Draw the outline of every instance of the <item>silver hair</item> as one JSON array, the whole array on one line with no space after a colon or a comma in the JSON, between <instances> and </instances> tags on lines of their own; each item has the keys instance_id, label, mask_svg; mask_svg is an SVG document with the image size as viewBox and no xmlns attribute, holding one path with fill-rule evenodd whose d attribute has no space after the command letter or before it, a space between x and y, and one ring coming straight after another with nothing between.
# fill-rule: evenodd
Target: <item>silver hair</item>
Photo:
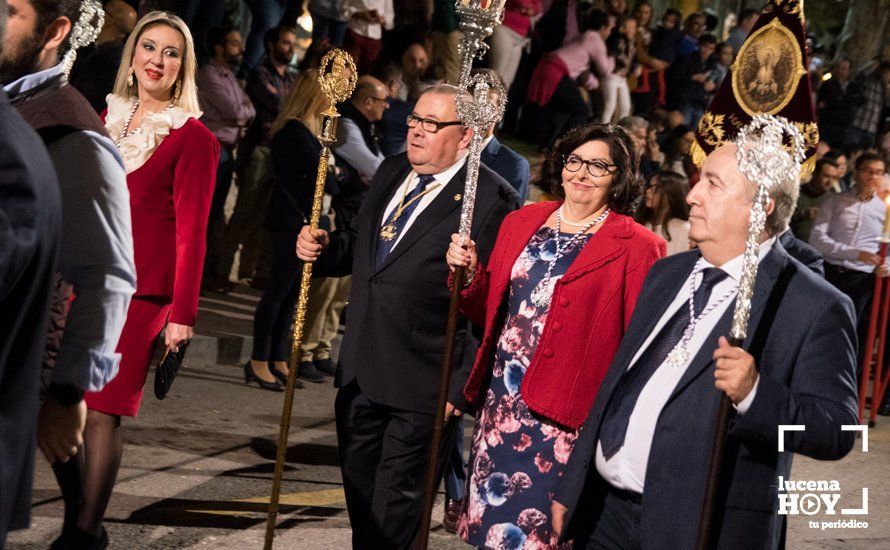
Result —
<instances>
[{"instance_id":1,"label":"silver hair","mask_svg":"<svg viewBox=\"0 0 890 550\"><path fill-rule=\"evenodd\" d=\"M468 99L472 99L472 97L466 89L450 84L444 83L435 83L421 89L421 95L430 93L448 95L454 97L456 101L459 97Z\"/></svg>"},{"instance_id":2,"label":"silver hair","mask_svg":"<svg viewBox=\"0 0 890 550\"><path fill-rule=\"evenodd\" d=\"M637 129L642 129L648 131L649 123L644 118L632 115L623 117L617 122L617 125L622 127L631 132Z\"/></svg>"}]
</instances>

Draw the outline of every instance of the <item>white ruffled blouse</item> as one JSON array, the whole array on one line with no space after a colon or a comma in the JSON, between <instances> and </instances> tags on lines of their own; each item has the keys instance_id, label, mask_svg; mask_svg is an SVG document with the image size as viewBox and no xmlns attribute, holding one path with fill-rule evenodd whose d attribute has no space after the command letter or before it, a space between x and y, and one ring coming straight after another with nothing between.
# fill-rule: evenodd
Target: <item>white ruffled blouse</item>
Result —
<instances>
[{"instance_id":1,"label":"white ruffled blouse","mask_svg":"<svg viewBox=\"0 0 890 550\"><path fill-rule=\"evenodd\" d=\"M158 112L148 113L143 117L140 127L134 132L121 139L121 135L127 122L127 118L136 98L126 99L111 93L107 97L107 112L105 122L105 126L116 145L122 158L127 174L139 169L151 156L166 136L173 130L180 128L191 118L197 119L204 113L200 112L194 113L188 112L180 107L172 107Z\"/></svg>"}]
</instances>

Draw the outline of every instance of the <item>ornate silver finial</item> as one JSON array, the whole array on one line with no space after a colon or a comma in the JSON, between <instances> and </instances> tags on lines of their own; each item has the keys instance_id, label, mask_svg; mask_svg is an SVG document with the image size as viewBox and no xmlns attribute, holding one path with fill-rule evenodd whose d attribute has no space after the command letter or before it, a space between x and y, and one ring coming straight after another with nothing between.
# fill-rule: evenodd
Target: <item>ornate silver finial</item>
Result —
<instances>
[{"instance_id":1,"label":"ornate silver finial","mask_svg":"<svg viewBox=\"0 0 890 550\"><path fill-rule=\"evenodd\" d=\"M761 235L766 225L767 211L771 192L790 179L795 182L799 181L801 166L805 159L805 137L796 126L783 117L762 114L756 116L740 130L734 141L738 148L736 155L740 171L758 187L749 218L749 228L743 262L743 269L732 324L731 335L741 341L745 339L758 266ZM786 145L786 136L790 142Z\"/></svg>"},{"instance_id":2,"label":"ornate silver finial","mask_svg":"<svg viewBox=\"0 0 890 550\"><path fill-rule=\"evenodd\" d=\"M473 130L467 164L467 176L465 182L464 198L458 231L462 243L469 241L473 215L483 138L483 133L502 119L505 109L507 92L496 77L483 73L478 73L467 80L466 90L470 93L460 93L456 98L456 109L459 120L467 127Z\"/></svg>"},{"instance_id":3,"label":"ornate silver finial","mask_svg":"<svg viewBox=\"0 0 890 550\"><path fill-rule=\"evenodd\" d=\"M456 13L459 18L459 27L463 34L459 44L459 50L462 60L462 66L458 85L466 89L469 84L472 61L475 57L482 58L488 47L485 41L493 32L494 28L500 24L504 16L504 8L506 0L456 0L455 7Z\"/></svg>"},{"instance_id":4,"label":"ornate silver finial","mask_svg":"<svg viewBox=\"0 0 890 550\"><path fill-rule=\"evenodd\" d=\"M806 144L805 137L796 126L783 117L762 114L754 117L749 123L739 130L735 142L738 147L737 156L740 170L750 181L755 182L760 186L767 186L770 191L780 182L789 177L799 179L801 166L805 159ZM786 146L786 135L789 142Z\"/></svg>"},{"instance_id":5,"label":"ornate silver finial","mask_svg":"<svg viewBox=\"0 0 890 550\"><path fill-rule=\"evenodd\" d=\"M62 61L64 73L68 75L76 59L78 49L91 44L96 40L104 24L105 13L101 3L96 0L84 0L81 4L78 21L74 23L69 38L69 48Z\"/></svg>"}]
</instances>

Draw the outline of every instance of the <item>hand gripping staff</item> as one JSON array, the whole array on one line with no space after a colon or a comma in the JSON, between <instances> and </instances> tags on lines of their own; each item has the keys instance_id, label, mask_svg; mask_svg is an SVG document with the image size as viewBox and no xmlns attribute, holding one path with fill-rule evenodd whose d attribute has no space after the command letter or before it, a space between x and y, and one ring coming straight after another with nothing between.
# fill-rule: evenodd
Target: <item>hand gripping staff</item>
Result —
<instances>
[{"instance_id":1,"label":"hand gripping staff","mask_svg":"<svg viewBox=\"0 0 890 550\"><path fill-rule=\"evenodd\" d=\"M322 114L322 122L321 133L318 137L322 144L317 173L310 223L310 229L317 230L320 217L327 173L328 159L330 155L330 145L336 141L337 120L340 116L334 106L351 96L357 82L357 71L351 56L336 48L323 57L319 69L319 83L323 92L328 98L330 105ZM281 488L281 483L291 420L295 386L312 274L312 263L304 263L302 267L300 290L296 307L296 314L280 428L265 537L265 550L272 549Z\"/></svg>"}]
</instances>

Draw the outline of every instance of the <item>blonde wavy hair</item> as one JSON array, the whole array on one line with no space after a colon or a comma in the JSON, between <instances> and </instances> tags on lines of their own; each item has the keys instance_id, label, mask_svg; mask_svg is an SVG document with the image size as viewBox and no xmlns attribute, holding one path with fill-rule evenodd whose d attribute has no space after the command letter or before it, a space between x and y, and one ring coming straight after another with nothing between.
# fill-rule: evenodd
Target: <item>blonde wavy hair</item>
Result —
<instances>
[{"instance_id":1,"label":"blonde wavy hair","mask_svg":"<svg viewBox=\"0 0 890 550\"><path fill-rule=\"evenodd\" d=\"M324 94L318 82L318 69L313 68L304 71L299 74L284 102L278 116L272 126L272 134L279 130L290 120L297 120L301 122L315 135L320 134L322 121L321 112L329 106L329 100Z\"/></svg>"},{"instance_id":2,"label":"blonde wavy hair","mask_svg":"<svg viewBox=\"0 0 890 550\"><path fill-rule=\"evenodd\" d=\"M197 62L193 37L184 21L176 15L162 11L152 11L139 20L127 40L122 53L122 61L117 74L113 90L114 94L124 98L136 97L138 93L138 86L129 86L127 82L132 64L136 44L140 37L148 28L158 25L165 25L177 31L183 36L185 44L185 50L178 80L182 83L181 92L178 100L173 99L175 105L190 113L196 113L200 111L196 81Z\"/></svg>"}]
</instances>

